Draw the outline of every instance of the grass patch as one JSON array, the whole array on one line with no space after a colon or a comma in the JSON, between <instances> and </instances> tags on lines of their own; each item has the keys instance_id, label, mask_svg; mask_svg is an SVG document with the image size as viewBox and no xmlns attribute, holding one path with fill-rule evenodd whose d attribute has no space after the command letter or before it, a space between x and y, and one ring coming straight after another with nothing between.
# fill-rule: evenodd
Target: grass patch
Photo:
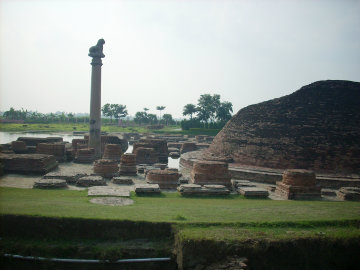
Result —
<instances>
[{"instance_id":1,"label":"grass patch","mask_svg":"<svg viewBox=\"0 0 360 270\"><path fill-rule=\"evenodd\" d=\"M249 200L239 195L233 195L226 197L207 198L195 197L185 198L177 193L163 193L159 196L141 196L131 193L131 198L135 201L133 205L119 207L91 204L86 190L79 191L67 190L38 190L0 187L0 214L31 215L57 217L90 218L158 222L177 222L213 224L233 223L284 222L344 220L358 219L360 211L360 202L304 201ZM177 214L183 216L187 220L180 220L176 219Z\"/></svg>"}]
</instances>

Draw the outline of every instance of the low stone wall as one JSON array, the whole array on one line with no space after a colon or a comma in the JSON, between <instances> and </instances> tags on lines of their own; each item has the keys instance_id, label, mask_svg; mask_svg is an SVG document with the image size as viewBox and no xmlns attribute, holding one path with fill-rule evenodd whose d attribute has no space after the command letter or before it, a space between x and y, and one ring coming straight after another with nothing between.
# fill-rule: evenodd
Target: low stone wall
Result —
<instances>
[{"instance_id":1,"label":"low stone wall","mask_svg":"<svg viewBox=\"0 0 360 270\"><path fill-rule=\"evenodd\" d=\"M0 161L4 166L4 171L9 172L27 174L31 173L40 174L45 174L56 168L59 165L54 156L50 155L38 154L8 154L0 153Z\"/></svg>"}]
</instances>

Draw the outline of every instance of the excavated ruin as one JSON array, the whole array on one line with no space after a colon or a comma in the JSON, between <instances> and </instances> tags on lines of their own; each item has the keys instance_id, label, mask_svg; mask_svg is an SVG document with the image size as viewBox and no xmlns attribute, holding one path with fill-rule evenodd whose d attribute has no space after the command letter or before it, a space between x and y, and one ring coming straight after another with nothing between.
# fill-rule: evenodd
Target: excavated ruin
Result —
<instances>
[{"instance_id":1,"label":"excavated ruin","mask_svg":"<svg viewBox=\"0 0 360 270\"><path fill-rule=\"evenodd\" d=\"M319 81L303 87L297 91L289 95L243 108L232 118L215 138L209 149L208 155L232 158L236 164L281 169L292 169L297 168L313 170L317 173L360 174L360 83L356 82L336 80Z\"/></svg>"}]
</instances>

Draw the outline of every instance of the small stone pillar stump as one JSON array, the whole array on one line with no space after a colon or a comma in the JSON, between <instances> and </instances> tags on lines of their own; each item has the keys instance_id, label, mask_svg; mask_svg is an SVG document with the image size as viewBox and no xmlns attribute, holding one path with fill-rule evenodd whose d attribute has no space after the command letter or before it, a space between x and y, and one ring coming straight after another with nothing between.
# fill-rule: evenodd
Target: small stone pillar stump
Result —
<instances>
[{"instance_id":1,"label":"small stone pillar stump","mask_svg":"<svg viewBox=\"0 0 360 270\"><path fill-rule=\"evenodd\" d=\"M100 159L101 155L101 70L102 62L101 58L106 57L103 53L103 46L105 43L104 39L99 39L96 46L92 46L89 50L89 55L92 59L91 66L92 64L91 85L90 112L90 119L89 142L89 147L93 148L95 152L95 157Z\"/></svg>"},{"instance_id":2,"label":"small stone pillar stump","mask_svg":"<svg viewBox=\"0 0 360 270\"><path fill-rule=\"evenodd\" d=\"M117 174L119 170L118 164L116 160L112 160L103 159L99 160L96 160L94 163L93 169L95 174L99 175L106 178L111 178L117 175Z\"/></svg>"},{"instance_id":3,"label":"small stone pillar stump","mask_svg":"<svg viewBox=\"0 0 360 270\"><path fill-rule=\"evenodd\" d=\"M277 182L275 193L279 195L284 198L294 200L321 199L321 188L316 186L316 177L314 172L309 170L297 169L289 169L284 171L281 182Z\"/></svg>"},{"instance_id":4,"label":"small stone pillar stump","mask_svg":"<svg viewBox=\"0 0 360 270\"><path fill-rule=\"evenodd\" d=\"M137 174L136 159L136 155L134 154L127 153L123 155L122 156L120 162L120 167L119 174L121 175L132 176L136 176Z\"/></svg>"},{"instance_id":5,"label":"small stone pillar stump","mask_svg":"<svg viewBox=\"0 0 360 270\"><path fill-rule=\"evenodd\" d=\"M147 173L146 177L147 183L152 184L157 184L159 185L161 189L176 189L178 185L178 182L180 175L178 172L165 169L166 170L152 170Z\"/></svg>"},{"instance_id":6,"label":"small stone pillar stump","mask_svg":"<svg viewBox=\"0 0 360 270\"><path fill-rule=\"evenodd\" d=\"M105 147L103 158L104 159L106 159L120 161L122 154L123 154L121 145L117 144L106 144Z\"/></svg>"},{"instance_id":7,"label":"small stone pillar stump","mask_svg":"<svg viewBox=\"0 0 360 270\"><path fill-rule=\"evenodd\" d=\"M229 188L232 186L231 180L231 176L228 170L228 164L224 162L212 161L199 161L194 163L190 176L190 183L201 185L223 185Z\"/></svg>"},{"instance_id":8,"label":"small stone pillar stump","mask_svg":"<svg viewBox=\"0 0 360 270\"><path fill-rule=\"evenodd\" d=\"M76 163L92 163L95 159L95 152L93 148L85 148L83 149L78 149L74 159L75 164Z\"/></svg>"},{"instance_id":9,"label":"small stone pillar stump","mask_svg":"<svg viewBox=\"0 0 360 270\"><path fill-rule=\"evenodd\" d=\"M135 149L134 153L136 156L136 163L139 164L153 164L158 162L158 156L154 149L152 148L151 148L140 147Z\"/></svg>"},{"instance_id":10,"label":"small stone pillar stump","mask_svg":"<svg viewBox=\"0 0 360 270\"><path fill-rule=\"evenodd\" d=\"M180 150L180 154L183 154L187 152L196 151L197 149L197 147L195 143L191 142L184 142L181 147Z\"/></svg>"}]
</instances>

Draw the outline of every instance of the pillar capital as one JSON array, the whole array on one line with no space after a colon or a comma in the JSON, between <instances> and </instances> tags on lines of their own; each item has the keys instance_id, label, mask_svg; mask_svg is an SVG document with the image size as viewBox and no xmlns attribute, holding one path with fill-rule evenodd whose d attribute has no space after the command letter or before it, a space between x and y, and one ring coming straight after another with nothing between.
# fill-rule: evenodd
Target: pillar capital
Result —
<instances>
[{"instance_id":1,"label":"pillar capital","mask_svg":"<svg viewBox=\"0 0 360 270\"><path fill-rule=\"evenodd\" d=\"M103 65L102 62L101 58L97 57L93 57L92 60L91 65L94 66L101 66Z\"/></svg>"}]
</instances>

